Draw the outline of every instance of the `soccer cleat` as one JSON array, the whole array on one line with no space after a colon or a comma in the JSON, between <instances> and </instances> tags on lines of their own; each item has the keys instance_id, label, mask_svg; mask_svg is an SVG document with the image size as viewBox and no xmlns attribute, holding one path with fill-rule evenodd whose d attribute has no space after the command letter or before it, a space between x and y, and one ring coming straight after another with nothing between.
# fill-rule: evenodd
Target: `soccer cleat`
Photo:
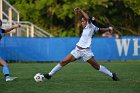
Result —
<instances>
[{"instance_id":1,"label":"soccer cleat","mask_svg":"<svg viewBox=\"0 0 140 93\"><path fill-rule=\"evenodd\" d=\"M51 76L48 74L43 74L45 78L50 79L51 79Z\"/></svg>"},{"instance_id":2,"label":"soccer cleat","mask_svg":"<svg viewBox=\"0 0 140 93\"><path fill-rule=\"evenodd\" d=\"M112 73L113 77L111 78L115 81L119 81L119 79L116 74L117 73Z\"/></svg>"},{"instance_id":3,"label":"soccer cleat","mask_svg":"<svg viewBox=\"0 0 140 93\"><path fill-rule=\"evenodd\" d=\"M8 77L7 76L6 81L12 81L18 77Z\"/></svg>"}]
</instances>

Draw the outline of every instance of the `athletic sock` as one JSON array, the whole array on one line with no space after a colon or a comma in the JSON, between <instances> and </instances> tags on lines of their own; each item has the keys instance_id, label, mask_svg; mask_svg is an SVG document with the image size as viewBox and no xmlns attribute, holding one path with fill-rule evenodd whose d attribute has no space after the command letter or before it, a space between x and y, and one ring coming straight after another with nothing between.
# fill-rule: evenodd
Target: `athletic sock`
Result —
<instances>
[{"instance_id":1,"label":"athletic sock","mask_svg":"<svg viewBox=\"0 0 140 93\"><path fill-rule=\"evenodd\" d=\"M4 75L6 79L10 77L9 74L6 74Z\"/></svg>"},{"instance_id":2,"label":"athletic sock","mask_svg":"<svg viewBox=\"0 0 140 93\"><path fill-rule=\"evenodd\" d=\"M100 71L110 76L111 77L113 77L112 73L105 67L101 65L100 66L99 72Z\"/></svg>"},{"instance_id":3,"label":"athletic sock","mask_svg":"<svg viewBox=\"0 0 140 93\"><path fill-rule=\"evenodd\" d=\"M9 70L8 66L3 66L3 70L2 68L3 74L6 76L4 77L9 77Z\"/></svg>"},{"instance_id":4,"label":"athletic sock","mask_svg":"<svg viewBox=\"0 0 140 93\"><path fill-rule=\"evenodd\" d=\"M59 64L61 63L58 63L51 71L50 73L49 71L49 75L52 76L53 75L63 67Z\"/></svg>"}]
</instances>

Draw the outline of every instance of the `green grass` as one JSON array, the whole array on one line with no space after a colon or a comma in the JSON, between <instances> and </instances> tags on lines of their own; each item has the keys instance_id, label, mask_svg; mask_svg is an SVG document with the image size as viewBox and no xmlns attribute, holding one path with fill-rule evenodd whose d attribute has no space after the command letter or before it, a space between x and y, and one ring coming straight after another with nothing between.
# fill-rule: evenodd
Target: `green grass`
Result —
<instances>
[{"instance_id":1,"label":"green grass","mask_svg":"<svg viewBox=\"0 0 140 93\"><path fill-rule=\"evenodd\" d=\"M94 69L87 63L83 62L79 62L71 63L66 66L53 76L51 80L43 82L38 83L34 81L33 77L36 73L40 72L43 73L48 72L58 63L10 63L9 66L11 73L12 76L16 76L19 78L14 81L10 82L6 82L4 78L2 73L0 73L0 93L140 93L140 61L134 62L129 61L127 62L121 62L117 61L119 62L112 62L108 63L98 62L101 64L105 66L109 69L114 72L117 72L120 78L120 81L112 81L112 79L108 76Z\"/></svg>"}]
</instances>

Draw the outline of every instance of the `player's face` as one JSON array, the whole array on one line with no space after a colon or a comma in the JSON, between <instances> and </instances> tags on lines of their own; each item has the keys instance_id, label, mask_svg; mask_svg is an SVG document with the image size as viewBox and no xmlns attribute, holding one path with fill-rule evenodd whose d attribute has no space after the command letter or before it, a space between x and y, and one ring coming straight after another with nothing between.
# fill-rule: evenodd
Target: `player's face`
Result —
<instances>
[{"instance_id":1,"label":"player's face","mask_svg":"<svg viewBox=\"0 0 140 93\"><path fill-rule=\"evenodd\" d=\"M87 23L86 19L82 18L81 21L82 27L84 28L87 24Z\"/></svg>"}]
</instances>

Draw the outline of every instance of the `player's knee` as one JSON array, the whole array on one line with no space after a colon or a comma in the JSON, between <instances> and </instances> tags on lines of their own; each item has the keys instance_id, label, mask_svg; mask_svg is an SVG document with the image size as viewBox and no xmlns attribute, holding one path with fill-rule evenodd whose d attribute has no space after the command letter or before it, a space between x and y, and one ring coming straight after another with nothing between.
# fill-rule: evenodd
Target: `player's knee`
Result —
<instances>
[{"instance_id":1,"label":"player's knee","mask_svg":"<svg viewBox=\"0 0 140 93\"><path fill-rule=\"evenodd\" d=\"M66 60L64 62L64 60L60 62L60 65L63 66L67 65L70 61Z\"/></svg>"},{"instance_id":2,"label":"player's knee","mask_svg":"<svg viewBox=\"0 0 140 93\"><path fill-rule=\"evenodd\" d=\"M94 69L99 70L99 66L94 64L91 64Z\"/></svg>"},{"instance_id":3,"label":"player's knee","mask_svg":"<svg viewBox=\"0 0 140 93\"><path fill-rule=\"evenodd\" d=\"M0 65L3 66L7 66L7 63L5 61L1 60L0 61Z\"/></svg>"},{"instance_id":4,"label":"player's knee","mask_svg":"<svg viewBox=\"0 0 140 93\"><path fill-rule=\"evenodd\" d=\"M99 66L95 66L93 67L97 70L99 70L100 67Z\"/></svg>"}]
</instances>

